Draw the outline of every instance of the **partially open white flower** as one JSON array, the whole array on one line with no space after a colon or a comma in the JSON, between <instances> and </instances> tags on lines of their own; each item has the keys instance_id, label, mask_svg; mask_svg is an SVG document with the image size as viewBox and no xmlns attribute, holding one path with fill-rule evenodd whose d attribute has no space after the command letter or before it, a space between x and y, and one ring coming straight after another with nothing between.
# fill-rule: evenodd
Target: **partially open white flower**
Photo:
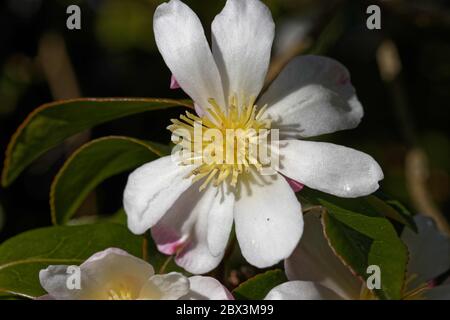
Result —
<instances>
[{"instance_id":1,"label":"partially open white flower","mask_svg":"<svg viewBox=\"0 0 450 320\"><path fill-rule=\"evenodd\" d=\"M121 249L111 248L96 253L79 266L79 272L75 273L66 265L53 265L39 272L39 278L42 286L49 294L39 299L74 300L175 300L179 299L186 300L229 300L233 298L229 291L216 280L210 277L196 276L188 278L179 273L173 272L166 274L155 274L152 266L145 261L129 254ZM76 276L80 277L77 284Z\"/></svg>"},{"instance_id":2,"label":"partially open white flower","mask_svg":"<svg viewBox=\"0 0 450 320\"><path fill-rule=\"evenodd\" d=\"M169 157L164 157L139 168L130 175L124 194L124 207L128 216L128 226L133 233L141 234L150 228L160 251L169 254L177 254L175 261L191 273L205 273L216 267L222 259L234 220L238 241L243 255L249 263L261 268L270 266L289 256L297 245L303 230L301 207L289 183L303 185L343 197L356 197L369 194L378 188L378 181L383 178L382 170L372 157L356 150L328 143L297 140L356 127L364 114L351 83L348 71L340 64L332 59L314 56L299 57L290 62L265 93L261 93L268 67L274 34L274 24L269 9L258 0L228 0L223 10L212 22L212 51L209 46L199 19L191 9L180 1L172 0L159 6L154 14L154 31L157 45L166 63L180 86L195 102L197 115L187 114L174 122L170 129L184 128L188 130L201 121L207 127L224 132L228 129L240 129L244 132L261 129L279 129L280 141L280 162L275 175L262 177L259 173L259 164L244 166L234 163L229 164L179 165ZM241 152L232 146L233 153ZM244 150L244 159L250 155ZM224 150L231 147L225 143Z\"/></svg>"},{"instance_id":3,"label":"partially open white flower","mask_svg":"<svg viewBox=\"0 0 450 320\"><path fill-rule=\"evenodd\" d=\"M305 231L302 239L291 257L285 260L286 275L290 281L273 288L265 298L269 300L287 299L298 300L376 299L373 293L367 289L366 283L362 282L358 277L352 274L346 266L333 253L324 236L319 216L315 214L306 214L305 219ZM406 228L402 234L402 239L408 247L409 253L405 287L402 294L402 299L429 299L446 300L450 299L450 284L435 286L432 281L450 268L450 238L439 232L431 219L418 215L414 217L418 228L418 234ZM383 277L383 270L381 270L381 280Z\"/></svg>"}]
</instances>

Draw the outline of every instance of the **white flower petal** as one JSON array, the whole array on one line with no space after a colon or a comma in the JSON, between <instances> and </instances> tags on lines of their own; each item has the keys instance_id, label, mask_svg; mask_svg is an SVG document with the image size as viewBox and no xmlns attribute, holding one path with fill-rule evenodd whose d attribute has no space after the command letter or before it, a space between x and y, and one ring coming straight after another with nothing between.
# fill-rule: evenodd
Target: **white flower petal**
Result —
<instances>
[{"instance_id":1,"label":"white flower petal","mask_svg":"<svg viewBox=\"0 0 450 320\"><path fill-rule=\"evenodd\" d=\"M211 253L216 256L220 255L225 251L232 228L234 215L233 214L235 199L234 194L226 190L225 186L221 185L219 188L211 207L208 218L207 237L208 247Z\"/></svg>"},{"instance_id":2,"label":"white flower petal","mask_svg":"<svg viewBox=\"0 0 450 320\"><path fill-rule=\"evenodd\" d=\"M295 280L312 281L332 290L345 299L358 299L362 283L357 277L353 275L350 271L333 252L328 243L324 235L319 215L314 213L309 213L304 215L304 221L305 225L303 235L299 244L290 257L285 260L285 268L286 274L289 280Z\"/></svg>"},{"instance_id":3,"label":"white flower petal","mask_svg":"<svg viewBox=\"0 0 450 320\"><path fill-rule=\"evenodd\" d=\"M329 143L294 140L285 140L280 142L280 159L281 167L279 171L286 176L299 182L311 188L342 197L357 197L367 195L377 190L379 186L378 181L383 180L383 173L377 162L370 156L362 152L349 148Z\"/></svg>"},{"instance_id":4,"label":"white flower petal","mask_svg":"<svg viewBox=\"0 0 450 320\"><path fill-rule=\"evenodd\" d=\"M310 137L356 127L359 123L363 115L363 109L350 82L350 76L346 68L336 61L329 58L314 56L302 56L294 59L289 63L258 102L258 106L268 104L267 115L273 119L273 125L280 129L280 136L287 138L293 138Z\"/></svg>"},{"instance_id":5,"label":"white flower petal","mask_svg":"<svg viewBox=\"0 0 450 320\"><path fill-rule=\"evenodd\" d=\"M189 281L186 277L179 273L173 272L167 274L161 275L153 275L142 289L139 299L147 299L152 300L156 299L163 300L177 300L185 295L189 292Z\"/></svg>"},{"instance_id":6,"label":"white flower petal","mask_svg":"<svg viewBox=\"0 0 450 320\"><path fill-rule=\"evenodd\" d=\"M193 276L189 278L190 284L190 292L181 299L186 300L234 300L234 298L228 290L220 282L215 279L211 277L199 276Z\"/></svg>"},{"instance_id":7,"label":"white flower petal","mask_svg":"<svg viewBox=\"0 0 450 320\"><path fill-rule=\"evenodd\" d=\"M249 263L257 267L262 268L272 266L290 255L296 246L301 236L303 228L303 223L301 207L287 181L282 176L278 175L266 176L268 183L252 183L250 187L250 192L242 192L235 205L235 224L237 238L243 255Z\"/></svg>"},{"instance_id":8,"label":"white flower petal","mask_svg":"<svg viewBox=\"0 0 450 320\"><path fill-rule=\"evenodd\" d=\"M401 237L407 246L409 251L409 261L407 270L410 275L417 275L411 284L411 288L422 283L432 280L446 271L450 268L450 238L439 231L431 218L426 217L422 215L416 215L414 218L418 228L418 234L405 227Z\"/></svg>"},{"instance_id":9,"label":"white flower petal","mask_svg":"<svg viewBox=\"0 0 450 320\"><path fill-rule=\"evenodd\" d=\"M54 300L52 299L61 300L76 300L85 295L89 295L90 292L86 292L85 290L72 290L68 289L67 282L69 276L71 276L67 272L69 266L63 265L52 265L44 269L39 272L39 278L41 286L50 294L42 297L39 299L48 300ZM84 288L83 284L87 281L81 281L81 287Z\"/></svg>"},{"instance_id":10,"label":"white flower petal","mask_svg":"<svg viewBox=\"0 0 450 320\"><path fill-rule=\"evenodd\" d=\"M50 266L46 269L41 271L39 275L41 284L52 297L59 300L64 300L69 299L74 300L78 299L89 300L105 300L109 298L109 290L126 287L132 297L137 296L141 288L142 284L146 282L148 278L154 274L153 267L143 260L133 256L120 249L110 248L103 251L96 253L80 265L81 288L72 290L68 289L67 282L72 273L68 273L68 266Z\"/></svg>"},{"instance_id":11,"label":"white flower petal","mask_svg":"<svg viewBox=\"0 0 450 320\"><path fill-rule=\"evenodd\" d=\"M450 300L450 285L441 285L433 288L423 293L426 299L431 300Z\"/></svg>"},{"instance_id":12,"label":"white flower petal","mask_svg":"<svg viewBox=\"0 0 450 320\"><path fill-rule=\"evenodd\" d=\"M270 291L265 298L265 300L342 300L342 297L341 297L331 290L319 284L313 282L307 281L290 281L277 286Z\"/></svg>"},{"instance_id":13,"label":"white flower petal","mask_svg":"<svg viewBox=\"0 0 450 320\"><path fill-rule=\"evenodd\" d=\"M220 75L208 43L206 39L202 25L196 14L186 5L180 1L176 0L171 0L170 2L161 4L155 11L153 24L156 43L167 65L177 80L182 89L197 103L204 108L209 106L208 99L213 98L222 105L224 105L224 98Z\"/></svg>"},{"instance_id":14,"label":"white flower petal","mask_svg":"<svg viewBox=\"0 0 450 320\"><path fill-rule=\"evenodd\" d=\"M180 166L176 164L170 156L167 156L146 164L140 167L130 174L124 193L123 203L128 219L128 227L134 233L141 234L157 223L178 198L191 184L191 179L184 178L192 170L192 166Z\"/></svg>"},{"instance_id":15,"label":"white flower petal","mask_svg":"<svg viewBox=\"0 0 450 320\"><path fill-rule=\"evenodd\" d=\"M151 229L153 238L158 246L159 250L167 254L177 253L175 262L189 272L196 274L200 274L208 272L215 268L220 262L223 256L223 252L215 256L210 252L207 241L208 217L213 204L216 198L217 188L211 186L202 192L198 190L199 185L195 184L190 188L177 200L173 206L155 227Z\"/></svg>"},{"instance_id":16,"label":"white flower petal","mask_svg":"<svg viewBox=\"0 0 450 320\"><path fill-rule=\"evenodd\" d=\"M159 251L168 255L172 255L178 252L186 243L189 239L192 229L195 224L198 217L198 213L195 209L198 204L205 195L205 193L199 191L199 187L198 183L193 185L179 197L167 212L154 227L151 228L152 237L157 245ZM209 199L205 199L201 201L209 201Z\"/></svg>"},{"instance_id":17,"label":"white flower petal","mask_svg":"<svg viewBox=\"0 0 450 320\"><path fill-rule=\"evenodd\" d=\"M249 99L252 95L255 99L262 88L268 68L275 27L270 11L261 1L255 0L228 0L224 8L220 14L216 16L212 24L213 55L221 73L226 98L231 94L237 94L240 99Z\"/></svg>"},{"instance_id":18,"label":"white flower petal","mask_svg":"<svg viewBox=\"0 0 450 320\"><path fill-rule=\"evenodd\" d=\"M126 252L120 249L110 248L97 253L84 262L80 267L82 275L90 280L89 287L94 287L100 296L95 299L108 299L109 289L118 290L123 287L126 287L132 298L136 298L142 286L154 273L154 269L149 263Z\"/></svg>"}]
</instances>

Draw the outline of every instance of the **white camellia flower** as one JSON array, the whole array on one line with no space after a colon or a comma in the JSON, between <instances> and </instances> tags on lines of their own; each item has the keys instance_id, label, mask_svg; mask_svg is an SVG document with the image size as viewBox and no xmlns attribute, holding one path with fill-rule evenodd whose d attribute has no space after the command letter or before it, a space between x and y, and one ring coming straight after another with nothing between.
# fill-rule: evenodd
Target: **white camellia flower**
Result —
<instances>
[{"instance_id":1,"label":"white camellia flower","mask_svg":"<svg viewBox=\"0 0 450 320\"><path fill-rule=\"evenodd\" d=\"M286 275L290 281L273 288L265 298L269 300L289 299L294 300L304 300L375 299L374 295L368 290L365 283L351 273L347 267L336 257L324 236L319 215L311 213L305 215L305 230L301 241L291 257L285 260ZM415 219L418 229L418 234L406 228L402 234L402 239L409 249L409 262L407 268L405 287L402 294L402 299L425 299L450 300L450 283L435 286L432 280L450 269L450 238L439 232L432 220L421 215L416 215ZM383 270L381 270L381 279L383 276Z\"/></svg>"},{"instance_id":2,"label":"white camellia flower","mask_svg":"<svg viewBox=\"0 0 450 320\"><path fill-rule=\"evenodd\" d=\"M274 33L274 24L269 9L258 0L228 0L222 12L216 16L212 24L212 51L210 48L200 21L194 12L179 0L173 0L158 6L154 16L154 30L157 46L173 75L172 87L180 86L194 101L197 115L188 113L173 121L170 130L184 129L192 132L195 124L202 123L202 130L215 129L222 133L230 129L243 131L243 140L248 138L251 130L279 130L279 163L273 176L260 175L261 164L213 163L198 165L181 165L168 156L144 165L130 174L124 194L124 205L128 218L128 226L133 233L141 234L150 228L160 251L167 254L176 254L175 262L191 273L201 274L214 269L222 259L234 221L237 238L243 255L249 263L260 268L269 267L288 257L296 246L302 234L303 222L301 207L291 187L303 185L342 197L356 197L370 194L378 188L378 181L383 178L382 170L372 157L364 153L334 144L299 140L310 137L356 127L363 116L363 109L357 98L347 70L339 63L329 58L314 56L301 56L290 62L265 93L261 94L269 63ZM250 159L248 152L229 145L227 141L222 148Z\"/></svg>"},{"instance_id":3,"label":"white camellia flower","mask_svg":"<svg viewBox=\"0 0 450 320\"><path fill-rule=\"evenodd\" d=\"M201 276L195 276L188 278L179 273L173 272L166 274L155 274L153 267L145 261L129 254L121 249L110 248L93 255L79 266L80 287L73 286L77 281L72 281L76 273L68 272L70 266L60 265L53 265L39 272L40 285L49 293L39 299L74 300L206 300L229 300L233 298L229 291L213 278Z\"/></svg>"}]
</instances>

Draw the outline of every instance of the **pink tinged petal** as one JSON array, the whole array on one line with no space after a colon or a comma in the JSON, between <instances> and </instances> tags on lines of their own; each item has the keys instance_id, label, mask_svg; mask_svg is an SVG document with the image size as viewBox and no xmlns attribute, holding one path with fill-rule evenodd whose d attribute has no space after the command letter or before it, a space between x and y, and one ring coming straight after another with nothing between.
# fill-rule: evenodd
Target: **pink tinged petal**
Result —
<instances>
[{"instance_id":1,"label":"pink tinged petal","mask_svg":"<svg viewBox=\"0 0 450 320\"><path fill-rule=\"evenodd\" d=\"M411 289L433 279L442 274L450 268L450 237L440 232L431 218L419 214L414 217L418 230L418 234L405 227L401 237L404 242L407 246L410 254L407 270L410 275L417 275L411 283Z\"/></svg>"},{"instance_id":2,"label":"pink tinged petal","mask_svg":"<svg viewBox=\"0 0 450 320\"><path fill-rule=\"evenodd\" d=\"M180 86L176 79L174 75L171 76L170 85L170 89L175 90L175 89L179 89L180 87Z\"/></svg>"},{"instance_id":3,"label":"pink tinged petal","mask_svg":"<svg viewBox=\"0 0 450 320\"><path fill-rule=\"evenodd\" d=\"M184 193L183 193L157 225L151 229L152 235L159 249L164 249L177 246L175 261L176 263L190 273L199 274L208 272L215 268L220 262L223 256L223 251L215 256L209 251L207 238L208 220L209 214L217 195L217 188L212 186L201 192L198 189L200 184L196 183Z\"/></svg>"},{"instance_id":4,"label":"pink tinged petal","mask_svg":"<svg viewBox=\"0 0 450 320\"><path fill-rule=\"evenodd\" d=\"M181 166L175 163L171 156L166 156L137 168L129 177L124 193L124 208L127 214L129 229L136 234L141 234L157 223L161 218L170 208L184 191L188 189L191 184L191 179L185 178L193 168L192 166Z\"/></svg>"},{"instance_id":5,"label":"pink tinged petal","mask_svg":"<svg viewBox=\"0 0 450 320\"><path fill-rule=\"evenodd\" d=\"M383 179L383 173L379 165L371 156L359 151L349 148L329 143L294 140L285 140L280 142L280 165L279 172L288 177L301 182L308 187L338 196L352 198L367 195L375 191L379 188L378 182Z\"/></svg>"},{"instance_id":6,"label":"pink tinged petal","mask_svg":"<svg viewBox=\"0 0 450 320\"><path fill-rule=\"evenodd\" d=\"M212 24L212 42L213 54L221 75L226 98L231 94L237 94L239 99L248 99L252 96L256 98L259 94L262 88L269 65L272 44L274 37L275 26L270 11L261 1L255 0L249 0L245 1L237 0L228 0L222 12L216 16Z\"/></svg>"},{"instance_id":7,"label":"pink tinged petal","mask_svg":"<svg viewBox=\"0 0 450 320\"><path fill-rule=\"evenodd\" d=\"M273 121L273 125L280 129L280 136L285 139L310 137L347 129L355 128L360 122L363 115L363 109L356 95L355 90L350 81L350 76L346 68L336 61L329 58L317 56L302 56L294 59L290 62L259 100L258 105L268 104L267 114Z\"/></svg>"},{"instance_id":8,"label":"pink tinged petal","mask_svg":"<svg viewBox=\"0 0 450 320\"><path fill-rule=\"evenodd\" d=\"M220 75L205 35L200 21L195 13L186 5L180 1L176 0L171 0L170 2L161 4L155 11L153 23L156 44L167 65L181 87L193 100L204 108L209 107L208 98L214 98L221 106L225 103Z\"/></svg>"},{"instance_id":9,"label":"pink tinged petal","mask_svg":"<svg viewBox=\"0 0 450 320\"><path fill-rule=\"evenodd\" d=\"M155 240L158 250L162 253L168 255L172 255L179 251L185 243L186 239L182 239L176 230L174 230L169 226L167 226L161 223L153 227L151 231L152 232L152 236Z\"/></svg>"},{"instance_id":10,"label":"pink tinged petal","mask_svg":"<svg viewBox=\"0 0 450 320\"><path fill-rule=\"evenodd\" d=\"M349 268L346 267L333 252L324 235L320 219L320 215L313 213L304 214L305 225L304 232L299 244L290 257L285 260L285 268L286 274L289 280L293 280L312 281L331 290L340 296L346 299L358 299L360 291L362 285L362 281L351 273Z\"/></svg>"},{"instance_id":11,"label":"pink tinged petal","mask_svg":"<svg viewBox=\"0 0 450 320\"><path fill-rule=\"evenodd\" d=\"M216 249L220 248L220 245L213 241L221 240L226 244L222 246L225 248L231 229L231 224L222 226L229 231L224 230L217 236L211 239L210 243L208 243L208 229L210 225L208 221L211 215L211 210L219 208L217 202L221 199L219 191L217 188L211 186L205 191L205 194L194 209L197 218L189 234L189 241L176 257L175 262L189 272L195 274L202 274L210 271L217 267L224 255L224 251L211 252L209 244Z\"/></svg>"},{"instance_id":12,"label":"pink tinged petal","mask_svg":"<svg viewBox=\"0 0 450 320\"><path fill-rule=\"evenodd\" d=\"M198 183L193 185L181 195L163 217L151 230L152 237L156 244L159 251L166 254L174 254L180 251L181 248L186 245L186 244L189 239L190 233L197 218L197 215L194 209L204 194L198 191Z\"/></svg>"},{"instance_id":13,"label":"pink tinged petal","mask_svg":"<svg viewBox=\"0 0 450 320\"><path fill-rule=\"evenodd\" d=\"M288 177L285 177L285 178L294 192L297 192L301 191L304 187L305 186L301 183Z\"/></svg>"},{"instance_id":14,"label":"pink tinged petal","mask_svg":"<svg viewBox=\"0 0 450 320\"><path fill-rule=\"evenodd\" d=\"M236 202L235 207L235 221L236 235L243 255L249 263L259 268L263 268L271 266L288 257L292 252L300 239L303 229L303 218L300 204L291 188L285 179L280 175L264 176L266 181L250 183L250 191L242 190L240 197Z\"/></svg>"},{"instance_id":15,"label":"pink tinged petal","mask_svg":"<svg viewBox=\"0 0 450 320\"><path fill-rule=\"evenodd\" d=\"M234 300L234 298L227 288L223 286L220 282L215 279L211 277L199 276L194 276L189 278L190 284L190 292L185 296L181 298L184 300Z\"/></svg>"},{"instance_id":16,"label":"pink tinged petal","mask_svg":"<svg viewBox=\"0 0 450 320\"><path fill-rule=\"evenodd\" d=\"M341 300L344 299L333 291L317 283L312 282L308 281L289 281L273 288L267 295L264 300Z\"/></svg>"}]
</instances>

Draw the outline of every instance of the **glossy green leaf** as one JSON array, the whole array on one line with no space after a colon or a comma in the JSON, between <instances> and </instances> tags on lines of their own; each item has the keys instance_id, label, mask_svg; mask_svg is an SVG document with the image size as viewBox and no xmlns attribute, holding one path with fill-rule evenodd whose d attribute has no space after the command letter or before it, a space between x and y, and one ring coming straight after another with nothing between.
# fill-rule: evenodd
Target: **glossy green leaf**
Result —
<instances>
[{"instance_id":1,"label":"glossy green leaf","mask_svg":"<svg viewBox=\"0 0 450 320\"><path fill-rule=\"evenodd\" d=\"M369 196L368 200L373 206L378 208L379 212L383 213L387 217L400 223L408 227L417 233L418 230L412 214L400 201L390 198L380 192L375 193L378 196Z\"/></svg>"},{"instance_id":2,"label":"glossy green leaf","mask_svg":"<svg viewBox=\"0 0 450 320\"><path fill-rule=\"evenodd\" d=\"M393 226L384 214L378 212L379 207L372 204L367 197L352 199L339 198L305 188L303 195L310 202L323 206L326 210L322 216L325 233L330 244L339 258L357 274L366 280L372 273L367 273L367 267L371 265L379 265L381 272L381 290L375 290L376 295L383 299L401 299L408 258L407 249L397 234Z\"/></svg>"},{"instance_id":3,"label":"glossy green leaf","mask_svg":"<svg viewBox=\"0 0 450 320\"><path fill-rule=\"evenodd\" d=\"M93 189L106 179L114 175L131 170L143 164L151 161L161 156L169 153L169 148L163 145L139 140L133 138L116 136L112 136L94 140L84 145L75 151L60 170L52 183L50 195L50 201L52 220L53 224L65 224L75 213L84 200Z\"/></svg>"},{"instance_id":4,"label":"glossy green leaf","mask_svg":"<svg viewBox=\"0 0 450 320\"><path fill-rule=\"evenodd\" d=\"M69 137L99 124L130 115L152 110L159 110L171 107L180 106L192 107L189 101L162 99L122 98L106 98L104 99L79 99L60 101L42 105L31 113L21 125L13 136L8 146L2 174L2 185L5 187L12 183L24 169L41 155Z\"/></svg>"},{"instance_id":5,"label":"glossy green leaf","mask_svg":"<svg viewBox=\"0 0 450 320\"><path fill-rule=\"evenodd\" d=\"M93 224L80 226L54 226L25 232L6 241L0 245L0 294L6 295L11 294L32 298L37 297L45 293L40 285L38 275L40 270L45 268L49 265L78 265L95 253L110 247L120 248L138 257L142 257L142 237L131 234L126 227L116 224Z\"/></svg>"},{"instance_id":6,"label":"glossy green leaf","mask_svg":"<svg viewBox=\"0 0 450 320\"><path fill-rule=\"evenodd\" d=\"M412 214L398 201L389 198L379 191L376 192L376 194L363 197L349 199L347 198L340 198L314 190L307 188L305 188L302 192L298 194L300 199L305 203L306 203L310 206L314 206L316 204L320 204L317 199L320 198L325 199L344 208L370 216L384 216L401 223L401 224L405 225L415 231L417 230Z\"/></svg>"},{"instance_id":7,"label":"glossy green leaf","mask_svg":"<svg viewBox=\"0 0 450 320\"><path fill-rule=\"evenodd\" d=\"M264 273L258 275L240 284L237 288L233 290L233 294L236 299L241 300L260 300L264 299L271 289L287 281L287 278L282 270L277 269L275 270L271 270Z\"/></svg>"}]
</instances>

